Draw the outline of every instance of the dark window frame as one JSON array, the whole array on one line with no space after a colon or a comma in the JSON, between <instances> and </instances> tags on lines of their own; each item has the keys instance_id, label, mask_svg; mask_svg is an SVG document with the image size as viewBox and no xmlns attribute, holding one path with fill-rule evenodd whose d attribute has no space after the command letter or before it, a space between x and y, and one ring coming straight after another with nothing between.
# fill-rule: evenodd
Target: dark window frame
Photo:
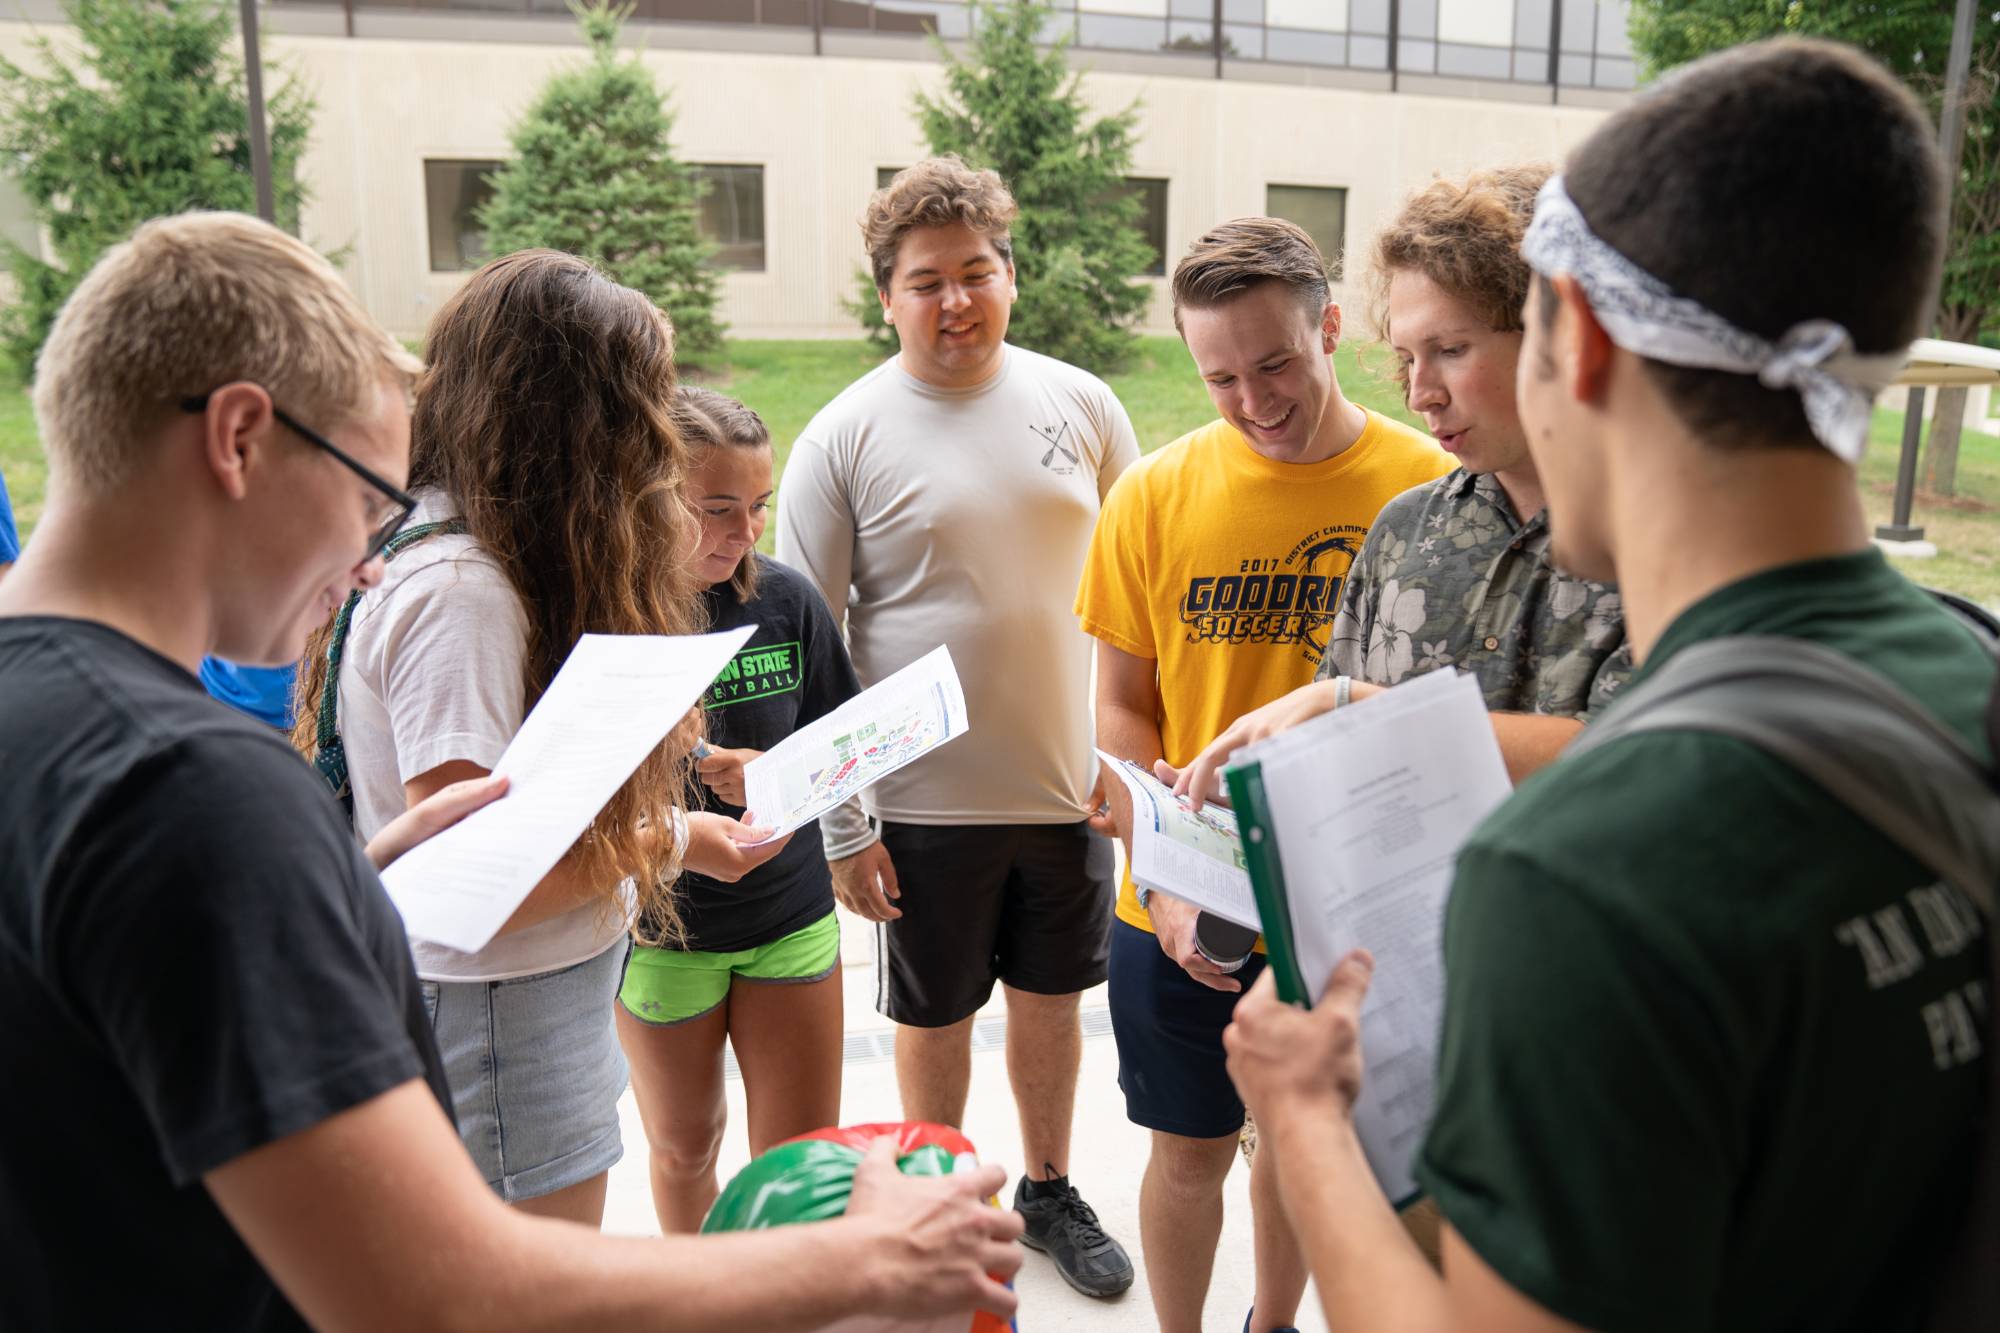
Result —
<instances>
[{"instance_id":1,"label":"dark window frame","mask_svg":"<svg viewBox=\"0 0 2000 1333\"><path fill-rule=\"evenodd\" d=\"M699 162L687 164L689 170L709 184L699 204L702 235L718 248L710 261L711 267L732 272L761 273L770 271L768 229L766 225L767 164L751 162ZM709 205L723 185L710 172L754 172L756 181L755 238L742 234L744 215L739 211L734 219L739 235L723 237L709 231ZM750 246L755 246L754 263L746 257ZM743 258L731 257L731 251L743 251Z\"/></svg>"},{"instance_id":2,"label":"dark window frame","mask_svg":"<svg viewBox=\"0 0 2000 1333\"><path fill-rule=\"evenodd\" d=\"M1265 185L1265 209L1269 216L1286 217L1278 208L1272 192L1284 190L1296 190L1337 197L1339 208L1339 236L1335 245L1330 250L1325 238L1315 234L1313 238L1327 262L1330 280L1335 283L1343 281L1346 241L1348 226L1348 205L1349 187L1281 181L1267 181ZM1297 223L1312 235L1314 229L1303 222Z\"/></svg>"},{"instance_id":3,"label":"dark window frame","mask_svg":"<svg viewBox=\"0 0 2000 1333\"><path fill-rule=\"evenodd\" d=\"M489 258L483 228L467 229L464 223L476 223L476 209L492 197L491 177L506 164L502 159L426 157L420 160L424 179L428 272L443 274L470 272L480 267ZM442 219L437 212L443 202L434 190L441 182L433 168L469 170L474 183L469 191L461 180L457 187L461 196L451 201L454 216ZM450 253L440 259L441 240ZM478 242L468 251L467 240L476 236ZM457 222L456 234L449 228Z\"/></svg>"}]
</instances>

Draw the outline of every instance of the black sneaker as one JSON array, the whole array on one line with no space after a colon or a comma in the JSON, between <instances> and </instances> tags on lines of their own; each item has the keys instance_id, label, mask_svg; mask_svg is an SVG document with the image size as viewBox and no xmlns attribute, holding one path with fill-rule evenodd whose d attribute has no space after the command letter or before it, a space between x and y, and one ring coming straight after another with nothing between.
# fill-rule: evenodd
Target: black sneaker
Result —
<instances>
[{"instance_id":1,"label":"black sneaker","mask_svg":"<svg viewBox=\"0 0 2000 1333\"><path fill-rule=\"evenodd\" d=\"M1033 1183L1039 1188L1053 1186L1048 1193L1027 1197L1028 1180L1024 1176L1016 1188L1012 1207L1024 1217L1026 1224L1021 1243L1051 1256L1064 1280L1078 1292L1094 1298L1120 1294L1134 1285L1134 1268L1124 1248L1102 1230L1095 1212L1066 1180Z\"/></svg>"}]
</instances>

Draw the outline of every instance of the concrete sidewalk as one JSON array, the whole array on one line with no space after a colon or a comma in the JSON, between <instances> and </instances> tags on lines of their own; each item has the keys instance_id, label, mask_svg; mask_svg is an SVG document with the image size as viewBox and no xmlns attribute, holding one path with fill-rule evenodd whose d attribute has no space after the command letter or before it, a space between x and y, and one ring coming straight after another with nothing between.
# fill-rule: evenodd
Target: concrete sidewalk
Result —
<instances>
[{"instance_id":1,"label":"concrete sidewalk","mask_svg":"<svg viewBox=\"0 0 2000 1333\"><path fill-rule=\"evenodd\" d=\"M1147 1291L1138 1230L1138 1197L1149 1137L1125 1119L1104 991L1101 987L1082 997L1084 1052L1077 1104L1071 1176L1109 1232L1125 1244L1140 1271L1133 1290L1110 1301L1091 1300L1068 1288L1045 1257L1030 1253L1018 1281L1021 1333L1047 1333L1051 1330L1143 1330L1156 1328ZM875 974L873 928L842 914L846 1038L842 1123L901 1119L892 1055L893 1025L874 1012ZM974 1025L973 1083L965 1130L987 1160L1020 1172L1018 1126L1004 1066L1005 1005L996 994ZM1231 1333L1242 1327L1254 1286L1247 1170L1239 1160L1226 1185L1227 1213L1203 1328ZM620 1101L626 1157L611 1171L605 1229L625 1234L657 1234L647 1179L645 1138L630 1091ZM741 1084L730 1062L729 1131L719 1167L724 1182L748 1160ZM1298 1326L1309 1333L1325 1333L1315 1298L1309 1288Z\"/></svg>"}]
</instances>

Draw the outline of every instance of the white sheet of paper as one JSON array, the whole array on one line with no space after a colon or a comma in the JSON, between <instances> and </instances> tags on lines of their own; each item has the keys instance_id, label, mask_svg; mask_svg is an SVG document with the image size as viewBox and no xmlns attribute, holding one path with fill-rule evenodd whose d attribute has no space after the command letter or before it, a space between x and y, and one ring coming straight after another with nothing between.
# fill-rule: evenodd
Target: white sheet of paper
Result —
<instances>
[{"instance_id":1,"label":"white sheet of paper","mask_svg":"<svg viewBox=\"0 0 2000 1333\"><path fill-rule=\"evenodd\" d=\"M1509 794L1511 788L1476 678L1447 669L1423 676L1350 708L1332 712L1239 753L1237 762L1258 761L1276 834L1300 970L1315 1003L1339 959L1353 947L1367 947L1376 958L1373 980L1361 1014L1367 1074L1355 1114L1357 1130L1375 1173L1393 1201L1416 1191L1410 1169L1431 1114L1444 993L1442 938L1444 911L1458 850L1481 821Z\"/></svg>"},{"instance_id":2,"label":"white sheet of paper","mask_svg":"<svg viewBox=\"0 0 2000 1333\"><path fill-rule=\"evenodd\" d=\"M773 838L789 833L848 800L873 783L970 730L963 692L947 647L942 645L785 739L744 766L745 807L758 825L774 829Z\"/></svg>"},{"instance_id":3,"label":"white sheet of paper","mask_svg":"<svg viewBox=\"0 0 2000 1333\"><path fill-rule=\"evenodd\" d=\"M697 701L754 628L745 626L705 636L584 635L493 769L511 779L507 795L405 854L383 873L383 883L402 914L408 935L472 953L486 946L539 881L554 867L643 760Z\"/></svg>"},{"instance_id":4,"label":"white sheet of paper","mask_svg":"<svg viewBox=\"0 0 2000 1333\"><path fill-rule=\"evenodd\" d=\"M1132 762L1098 749L1097 754L1123 782L1133 802L1131 871L1135 880L1150 892L1164 892L1249 929L1261 929L1234 813L1225 806L1211 802L1197 813L1173 795L1172 790Z\"/></svg>"}]
</instances>

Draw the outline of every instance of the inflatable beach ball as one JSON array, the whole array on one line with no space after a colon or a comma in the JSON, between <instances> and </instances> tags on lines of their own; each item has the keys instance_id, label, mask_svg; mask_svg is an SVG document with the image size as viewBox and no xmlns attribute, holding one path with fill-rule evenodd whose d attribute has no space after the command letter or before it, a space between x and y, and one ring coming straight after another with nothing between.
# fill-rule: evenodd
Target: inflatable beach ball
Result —
<instances>
[{"instance_id":1,"label":"inflatable beach ball","mask_svg":"<svg viewBox=\"0 0 2000 1333\"><path fill-rule=\"evenodd\" d=\"M703 1233L750 1230L824 1220L844 1215L856 1170L871 1143L882 1136L896 1139L898 1167L906 1175L942 1176L978 1164L974 1146L956 1129L932 1123L900 1122L823 1129L776 1145L749 1163L724 1188L702 1224ZM934 1321L860 1316L829 1326L825 1333L1006 1333L1019 1325L984 1312Z\"/></svg>"}]
</instances>

